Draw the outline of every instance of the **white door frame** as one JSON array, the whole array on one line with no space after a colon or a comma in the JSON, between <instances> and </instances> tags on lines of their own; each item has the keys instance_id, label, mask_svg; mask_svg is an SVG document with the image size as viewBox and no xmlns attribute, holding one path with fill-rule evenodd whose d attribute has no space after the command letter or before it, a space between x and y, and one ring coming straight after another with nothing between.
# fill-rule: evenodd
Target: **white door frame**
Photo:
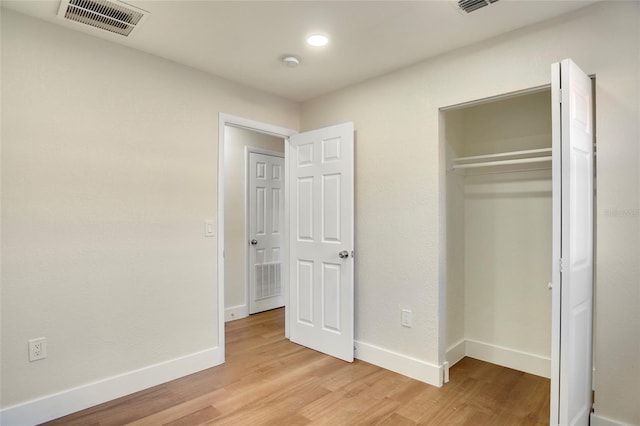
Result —
<instances>
[{"instance_id":1,"label":"white door frame","mask_svg":"<svg viewBox=\"0 0 640 426\"><path fill-rule=\"evenodd\" d=\"M250 179L249 175L250 169L250 153L267 155L275 157L285 158L285 153L256 147L245 146L244 153L244 173L243 177L244 181L243 187L244 191L243 204L244 215L245 219L244 224L244 242L251 240L250 229ZM250 313L249 305L250 303L250 257L250 250L248 245L244 244L243 256L244 258L244 272L245 304ZM287 247L287 242L283 240L283 255L289 251L284 249ZM286 298L288 292L284 292L285 300L285 309L288 301ZM283 194L286 194L288 188L284 188ZM283 238L287 236L283 229ZM283 148L285 144L285 138L283 138ZM283 226L288 224L283 220ZM285 263L284 257L281 263ZM286 180L283 182L286 184ZM283 203L286 205L286 201Z\"/></svg>"},{"instance_id":2,"label":"white door frame","mask_svg":"<svg viewBox=\"0 0 640 426\"><path fill-rule=\"evenodd\" d=\"M217 250L217 284L218 310L218 345L221 349L222 357L224 363L225 351L225 319L224 286L225 282L224 259L224 244L225 240L224 231L224 199L225 189L224 166L225 126L236 127L283 138L285 149L285 185L288 189L288 164L289 136L298 133L294 130L245 118L224 113L220 113L218 127L218 176L217 199L217 235L218 239ZM288 274L284 273L282 278L285 292L285 336L288 336L287 306L288 302ZM288 242L288 191L285 190L285 232L284 239ZM288 250L285 244L283 256L288 259Z\"/></svg>"}]
</instances>

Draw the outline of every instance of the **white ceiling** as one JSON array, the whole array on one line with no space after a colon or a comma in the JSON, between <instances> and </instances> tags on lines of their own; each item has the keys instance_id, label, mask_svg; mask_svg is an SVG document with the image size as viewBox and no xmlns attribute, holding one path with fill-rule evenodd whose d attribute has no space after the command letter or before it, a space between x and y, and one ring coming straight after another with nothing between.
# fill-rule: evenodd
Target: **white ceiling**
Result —
<instances>
[{"instance_id":1,"label":"white ceiling","mask_svg":"<svg viewBox=\"0 0 640 426\"><path fill-rule=\"evenodd\" d=\"M458 11L456 1L244 1L128 0L130 4L152 13L137 32L128 38L88 28L88 33L137 49L296 101L303 101L394 70L433 56L566 13L595 2L591 0L503 0L469 14ZM14 1L2 0L3 7L64 26L85 31L81 26L56 17L60 0L35 1L31 0ZM323 32L331 37L330 44L322 49L306 46L304 36L313 32ZM279 61L283 54L295 54L301 58L301 65L294 69L285 66Z\"/></svg>"}]
</instances>

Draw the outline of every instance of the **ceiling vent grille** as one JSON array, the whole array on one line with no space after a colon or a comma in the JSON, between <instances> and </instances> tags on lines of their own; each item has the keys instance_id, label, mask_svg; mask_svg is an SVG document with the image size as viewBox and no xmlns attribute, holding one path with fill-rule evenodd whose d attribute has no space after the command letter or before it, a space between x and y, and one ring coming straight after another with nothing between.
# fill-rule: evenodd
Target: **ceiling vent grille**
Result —
<instances>
[{"instance_id":1,"label":"ceiling vent grille","mask_svg":"<svg viewBox=\"0 0 640 426\"><path fill-rule=\"evenodd\" d=\"M62 0L58 14L59 17L102 30L128 37L144 20L148 14L148 12L118 1L110 0Z\"/></svg>"},{"instance_id":2,"label":"ceiling vent grille","mask_svg":"<svg viewBox=\"0 0 640 426\"><path fill-rule=\"evenodd\" d=\"M467 13L469 13L489 5L490 3L494 3L499 0L458 0L458 5L460 9Z\"/></svg>"}]
</instances>

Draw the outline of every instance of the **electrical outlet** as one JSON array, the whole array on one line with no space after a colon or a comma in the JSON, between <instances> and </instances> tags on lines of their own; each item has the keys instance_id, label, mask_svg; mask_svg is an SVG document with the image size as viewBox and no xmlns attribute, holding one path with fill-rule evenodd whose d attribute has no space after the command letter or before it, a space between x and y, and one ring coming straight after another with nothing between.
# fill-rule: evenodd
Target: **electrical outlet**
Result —
<instances>
[{"instance_id":1,"label":"electrical outlet","mask_svg":"<svg viewBox=\"0 0 640 426\"><path fill-rule=\"evenodd\" d=\"M402 309L401 312L401 325L407 327L412 327L412 311L407 309Z\"/></svg>"},{"instance_id":2,"label":"electrical outlet","mask_svg":"<svg viewBox=\"0 0 640 426\"><path fill-rule=\"evenodd\" d=\"M47 356L46 338L43 337L35 339L28 340L29 346L29 361L32 362L41 359L46 358Z\"/></svg>"}]
</instances>

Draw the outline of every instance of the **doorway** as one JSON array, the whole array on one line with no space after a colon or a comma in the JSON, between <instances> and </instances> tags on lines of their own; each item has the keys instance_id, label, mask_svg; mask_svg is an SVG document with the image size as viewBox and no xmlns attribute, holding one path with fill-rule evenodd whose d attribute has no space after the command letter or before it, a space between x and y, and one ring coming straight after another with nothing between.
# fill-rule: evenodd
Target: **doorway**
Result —
<instances>
[{"instance_id":1,"label":"doorway","mask_svg":"<svg viewBox=\"0 0 640 426\"><path fill-rule=\"evenodd\" d=\"M247 129L226 125L224 130L225 158L225 190L224 194L225 208L224 264L225 270L225 321L243 318L250 314L273 308L284 306L281 275L278 268L283 260L282 255L284 212L284 138ZM277 294L278 298L269 297Z\"/></svg>"},{"instance_id":2,"label":"doorway","mask_svg":"<svg viewBox=\"0 0 640 426\"><path fill-rule=\"evenodd\" d=\"M281 268L285 306L285 336L295 342L347 361L353 361L354 307L354 129L352 121L301 133L287 129L221 113L219 121L218 196L218 267L219 345L224 348L225 316L225 259L230 256L225 251L225 187L227 180L225 174L225 129L240 128L284 139L284 216L283 237L284 243L280 259L285 259L286 267ZM251 241L246 234L243 244L251 245ZM295 190L290 190L290 182L295 182Z\"/></svg>"},{"instance_id":3,"label":"doorway","mask_svg":"<svg viewBox=\"0 0 640 426\"><path fill-rule=\"evenodd\" d=\"M286 165L286 139L297 132L292 130L227 114L220 114L219 121L217 232L218 236L218 309L220 345L224 348L225 322L249 316L248 256L250 243L248 236L246 215L247 205L245 170L250 145L264 148L253 148L279 152L284 156ZM286 316L287 288L286 282L283 278L285 312ZM282 254L282 260L287 258L286 245ZM286 321L284 333L288 336L288 327ZM284 233L286 242L286 228Z\"/></svg>"}]
</instances>

